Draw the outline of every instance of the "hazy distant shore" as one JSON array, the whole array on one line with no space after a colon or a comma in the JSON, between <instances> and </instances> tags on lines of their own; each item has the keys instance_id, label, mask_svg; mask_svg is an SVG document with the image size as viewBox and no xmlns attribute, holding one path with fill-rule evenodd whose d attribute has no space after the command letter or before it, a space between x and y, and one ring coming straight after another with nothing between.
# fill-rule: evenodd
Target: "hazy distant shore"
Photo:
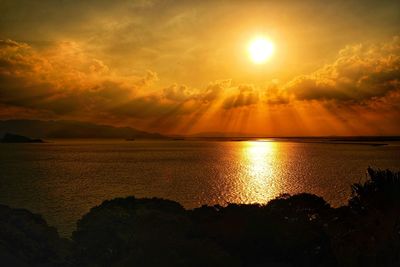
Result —
<instances>
[{"instance_id":1,"label":"hazy distant shore","mask_svg":"<svg viewBox=\"0 0 400 267\"><path fill-rule=\"evenodd\" d=\"M400 141L400 136L392 136L388 137L384 136L370 136L338 137L315 137L307 136L305 137L185 137L179 140L184 140L193 141L197 140L206 141L235 141L239 142L244 141L263 141L267 142L270 141L285 142L308 143L335 144L366 145L377 146L388 145L388 142L395 142Z\"/></svg>"},{"instance_id":2,"label":"hazy distant shore","mask_svg":"<svg viewBox=\"0 0 400 267\"><path fill-rule=\"evenodd\" d=\"M267 140L280 141L303 142L330 143L352 143L357 144L367 142L371 142L379 144L391 141L400 141L400 136L266 136L254 134L213 132L214 133L201 133L186 135L172 135L156 133L151 133L133 128L129 127L118 127L78 121L58 120L0 120L0 136L9 133L37 138L50 139L108 139L137 140L172 140L176 141L187 140L235 141L244 141Z\"/></svg>"}]
</instances>

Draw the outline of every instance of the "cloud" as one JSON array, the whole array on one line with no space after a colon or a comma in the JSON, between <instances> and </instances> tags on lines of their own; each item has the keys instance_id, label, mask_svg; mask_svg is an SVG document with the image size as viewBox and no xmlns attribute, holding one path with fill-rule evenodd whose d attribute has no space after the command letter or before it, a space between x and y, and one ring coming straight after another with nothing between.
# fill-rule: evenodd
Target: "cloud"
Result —
<instances>
[{"instance_id":1,"label":"cloud","mask_svg":"<svg viewBox=\"0 0 400 267\"><path fill-rule=\"evenodd\" d=\"M191 99L193 96L193 92L185 85L180 85L174 84L170 86L163 89L163 96L167 99L173 101L185 101Z\"/></svg>"},{"instance_id":2,"label":"cloud","mask_svg":"<svg viewBox=\"0 0 400 267\"><path fill-rule=\"evenodd\" d=\"M209 103L217 99L224 91L225 90L231 87L232 81L231 79L228 79L224 80L219 80L211 83L207 86L206 90L200 93L198 97L199 99L205 103Z\"/></svg>"},{"instance_id":3,"label":"cloud","mask_svg":"<svg viewBox=\"0 0 400 267\"><path fill-rule=\"evenodd\" d=\"M250 85L241 85L236 89L240 92L236 94L229 97L224 100L223 107L225 109L239 108L240 107L250 106L258 103L259 99L259 95L257 91Z\"/></svg>"},{"instance_id":4,"label":"cloud","mask_svg":"<svg viewBox=\"0 0 400 267\"><path fill-rule=\"evenodd\" d=\"M118 75L111 71L101 60L87 56L77 44L69 42L60 43L50 49L39 52L26 44L8 40L1 40L0 45L0 104L25 108L33 108L62 115L100 111L104 112L116 105L122 104L131 98L143 93L147 87L157 81L157 74L149 70L143 76L125 75Z\"/></svg>"},{"instance_id":5,"label":"cloud","mask_svg":"<svg viewBox=\"0 0 400 267\"><path fill-rule=\"evenodd\" d=\"M391 42L379 44L361 44L347 47L340 51L338 57L334 63L327 65L313 73L309 75L303 75L296 78L290 82L285 86L285 90L289 93L294 95L298 100L330 100L354 102L358 103L378 97L382 97L393 91L400 89L400 37L395 37Z\"/></svg>"},{"instance_id":6,"label":"cloud","mask_svg":"<svg viewBox=\"0 0 400 267\"><path fill-rule=\"evenodd\" d=\"M203 90L193 88L183 85L174 84L161 90L153 90L159 78L155 71L147 70L142 76L121 74L112 70L101 60L90 56L83 50L79 44L72 42L60 42L47 49L41 50L35 49L27 44L10 40L0 40L0 104L3 110L35 110L41 114L53 114L49 117L64 117L84 119L86 117L94 118L99 117L111 117L121 120L129 118L134 118L143 120L154 119L165 116L173 116L177 117L195 112L204 105L211 105L227 90L231 87L231 80L221 80L212 82Z\"/></svg>"}]
</instances>

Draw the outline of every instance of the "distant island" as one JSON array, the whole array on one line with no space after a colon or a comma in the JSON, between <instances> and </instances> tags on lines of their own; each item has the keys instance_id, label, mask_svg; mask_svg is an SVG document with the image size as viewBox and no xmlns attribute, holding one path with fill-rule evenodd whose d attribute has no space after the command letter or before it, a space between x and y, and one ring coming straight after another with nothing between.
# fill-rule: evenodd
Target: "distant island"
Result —
<instances>
[{"instance_id":1,"label":"distant island","mask_svg":"<svg viewBox=\"0 0 400 267\"><path fill-rule=\"evenodd\" d=\"M85 122L62 120L51 120L47 121L39 120L5 120L0 122L0 136L9 133L15 133L24 136L30 136L36 138L94 138L103 139L101 138L127 139L165 139L166 137L157 133L151 133L128 127L116 127L108 125L103 125Z\"/></svg>"},{"instance_id":2,"label":"distant island","mask_svg":"<svg viewBox=\"0 0 400 267\"><path fill-rule=\"evenodd\" d=\"M8 133L7 132L1 140L0 138L0 142L5 143L42 143L45 142L41 139L33 139L25 136L14 134Z\"/></svg>"}]
</instances>

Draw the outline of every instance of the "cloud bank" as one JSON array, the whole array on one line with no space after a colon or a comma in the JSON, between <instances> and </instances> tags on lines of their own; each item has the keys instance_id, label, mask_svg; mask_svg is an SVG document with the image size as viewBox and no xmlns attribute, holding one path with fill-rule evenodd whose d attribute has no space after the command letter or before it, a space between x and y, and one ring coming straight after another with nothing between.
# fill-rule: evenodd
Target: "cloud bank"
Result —
<instances>
[{"instance_id":1,"label":"cloud bank","mask_svg":"<svg viewBox=\"0 0 400 267\"><path fill-rule=\"evenodd\" d=\"M357 117L366 124L373 121L375 125L380 121L391 126L385 127L391 132L400 134L399 127L393 126L400 122L400 37L395 37L387 43L358 44L346 47L340 51L335 61L307 75L300 75L287 82L270 81L268 85L244 84L235 84L233 79L212 81L202 88L196 88L177 83L161 88L158 82L162 77L150 70L144 70L140 76L135 73L122 73L112 69L101 60L90 55L74 42L60 42L46 49L36 49L26 43L9 40L0 40L0 118L63 118L115 123L121 125L137 124L146 129L171 132L176 125L198 123L204 126L219 123L209 121L212 116L215 120L236 114L258 114L258 123L268 122L267 118L262 117L263 112L266 116L290 117L294 110L322 108L327 112L327 116L340 117L342 123Z\"/></svg>"},{"instance_id":2,"label":"cloud bank","mask_svg":"<svg viewBox=\"0 0 400 267\"><path fill-rule=\"evenodd\" d=\"M400 37L395 37L391 42L380 44L372 44L368 45L362 44L347 47L340 51L338 57L334 63L327 65L311 74L299 76L285 86L285 90L293 94L298 100L331 100L355 102L361 102L372 99L382 97L391 92L399 90L400 86Z\"/></svg>"}]
</instances>

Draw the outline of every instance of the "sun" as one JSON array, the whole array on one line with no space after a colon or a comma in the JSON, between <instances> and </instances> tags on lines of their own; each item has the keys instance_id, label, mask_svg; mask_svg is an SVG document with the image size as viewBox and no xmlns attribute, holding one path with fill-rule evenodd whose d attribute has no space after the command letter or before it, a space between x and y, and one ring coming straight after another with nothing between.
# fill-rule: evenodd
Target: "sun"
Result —
<instances>
[{"instance_id":1,"label":"sun","mask_svg":"<svg viewBox=\"0 0 400 267\"><path fill-rule=\"evenodd\" d=\"M274 52L274 44L269 40L263 37L257 37L251 41L248 47L248 52L251 60L256 64L260 64L264 63L271 58Z\"/></svg>"}]
</instances>

